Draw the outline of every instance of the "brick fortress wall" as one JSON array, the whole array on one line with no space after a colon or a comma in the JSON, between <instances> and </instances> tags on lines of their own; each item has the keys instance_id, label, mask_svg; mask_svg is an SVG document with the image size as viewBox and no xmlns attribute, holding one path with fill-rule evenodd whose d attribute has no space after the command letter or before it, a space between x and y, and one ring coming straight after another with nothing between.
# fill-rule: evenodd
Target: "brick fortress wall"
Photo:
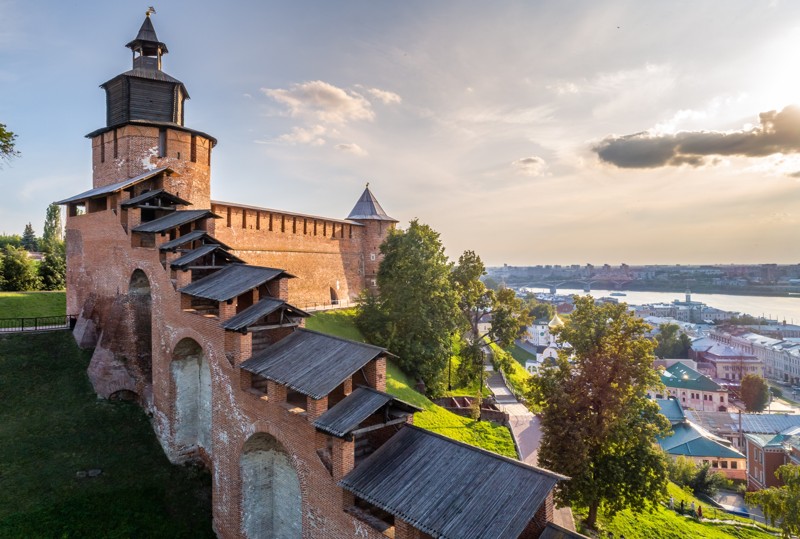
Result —
<instances>
[{"instance_id":1,"label":"brick fortress wall","mask_svg":"<svg viewBox=\"0 0 800 539\"><path fill-rule=\"evenodd\" d=\"M372 221L355 222L220 202L212 202L212 211L221 217L215 221L215 237L231 247L235 254L250 264L281 268L298 277L290 282L289 301L300 308L307 308L355 299L364 288L373 288L380 259L379 247L393 225L386 222Z\"/></svg>"}]
</instances>

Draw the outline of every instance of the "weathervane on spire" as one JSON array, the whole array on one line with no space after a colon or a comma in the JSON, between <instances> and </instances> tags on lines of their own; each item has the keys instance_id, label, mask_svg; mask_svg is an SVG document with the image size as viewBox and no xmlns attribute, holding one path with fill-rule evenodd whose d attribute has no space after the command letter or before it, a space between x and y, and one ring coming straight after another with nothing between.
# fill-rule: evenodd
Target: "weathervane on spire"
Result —
<instances>
[{"instance_id":1,"label":"weathervane on spire","mask_svg":"<svg viewBox=\"0 0 800 539\"><path fill-rule=\"evenodd\" d=\"M154 7L153 6L149 6L148 10L146 12L146 17L150 17L151 14L156 14L156 11Z\"/></svg>"},{"instance_id":2,"label":"weathervane on spire","mask_svg":"<svg viewBox=\"0 0 800 539\"><path fill-rule=\"evenodd\" d=\"M366 182L366 186L368 189L369 185L369 182Z\"/></svg>"}]
</instances>

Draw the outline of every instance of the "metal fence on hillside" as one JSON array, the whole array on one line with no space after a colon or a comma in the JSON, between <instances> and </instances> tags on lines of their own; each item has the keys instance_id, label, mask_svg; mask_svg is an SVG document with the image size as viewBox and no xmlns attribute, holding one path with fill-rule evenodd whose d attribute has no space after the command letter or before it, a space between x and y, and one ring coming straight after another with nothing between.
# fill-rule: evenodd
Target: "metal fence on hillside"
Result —
<instances>
[{"instance_id":1,"label":"metal fence on hillside","mask_svg":"<svg viewBox=\"0 0 800 539\"><path fill-rule=\"evenodd\" d=\"M39 317L23 318L0 318L0 333L16 333L37 331L70 329L74 328L75 322L77 317L73 315L62 315L58 316Z\"/></svg>"}]
</instances>

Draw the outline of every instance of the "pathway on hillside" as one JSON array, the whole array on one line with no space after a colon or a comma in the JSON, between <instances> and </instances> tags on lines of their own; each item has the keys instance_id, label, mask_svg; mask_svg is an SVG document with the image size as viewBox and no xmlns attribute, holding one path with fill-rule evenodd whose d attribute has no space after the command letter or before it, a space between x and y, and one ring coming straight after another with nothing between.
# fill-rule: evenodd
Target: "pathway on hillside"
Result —
<instances>
[{"instance_id":1,"label":"pathway on hillside","mask_svg":"<svg viewBox=\"0 0 800 539\"><path fill-rule=\"evenodd\" d=\"M507 386L501 373L495 371L491 365L491 351L487 348L487 363L485 367L487 377L486 384L494 395L497 406L509 415L509 427L518 449L520 460L532 466L538 466L538 449L541 442L541 432L539 420L526 406L518 402L514 395ZM554 510L554 522L567 530L575 531L574 519L569 507Z\"/></svg>"}]
</instances>

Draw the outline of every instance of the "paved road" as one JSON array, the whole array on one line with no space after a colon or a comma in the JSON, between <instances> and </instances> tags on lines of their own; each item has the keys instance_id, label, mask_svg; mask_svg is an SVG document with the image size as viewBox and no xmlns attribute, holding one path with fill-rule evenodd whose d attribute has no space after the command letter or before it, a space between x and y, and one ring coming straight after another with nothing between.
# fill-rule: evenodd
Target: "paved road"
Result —
<instances>
[{"instance_id":1,"label":"paved road","mask_svg":"<svg viewBox=\"0 0 800 539\"><path fill-rule=\"evenodd\" d=\"M488 375L486 383L494 395L498 408L509 414L509 426L516 443L519 452L520 460L530 465L537 466L538 458L538 449L541 442L541 434L539 418L529 411L526 406L518 402L513 394L506 385L500 373L494 371L491 366L485 366ZM554 514L554 522L568 530L575 531L574 519L569 507L555 509Z\"/></svg>"}]
</instances>

